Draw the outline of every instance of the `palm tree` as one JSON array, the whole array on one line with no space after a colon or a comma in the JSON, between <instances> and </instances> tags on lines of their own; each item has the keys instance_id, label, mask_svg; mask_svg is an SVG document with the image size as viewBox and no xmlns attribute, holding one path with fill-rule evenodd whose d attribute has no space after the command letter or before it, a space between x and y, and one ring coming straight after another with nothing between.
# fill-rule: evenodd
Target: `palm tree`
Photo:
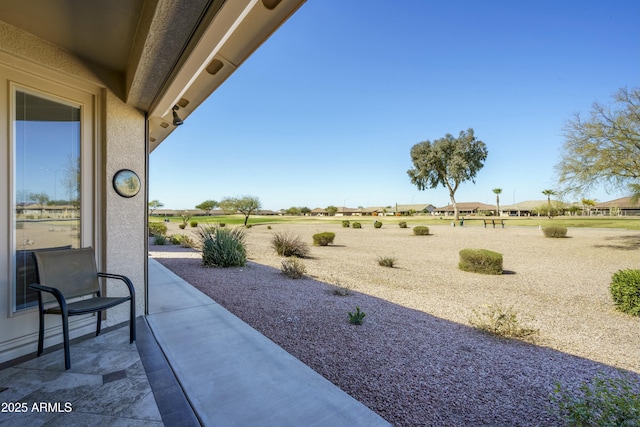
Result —
<instances>
[{"instance_id":1,"label":"palm tree","mask_svg":"<svg viewBox=\"0 0 640 427\"><path fill-rule=\"evenodd\" d=\"M554 190L550 189L547 189L542 191L542 194L546 195L548 200L548 214L549 218L552 218L551 203L550 197L553 195L556 195L556 192Z\"/></svg>"},{"instance_id":2,"label":"palm tree","mask_svg":"<svg viewBox=\"0 0 640 427\"><path fill-rule=\"evenodd\" d=\"M499 202L499 195L501 194L502 190L501 188L495 188L491 191L496 194L496 203L497 207L496 214L498 216L500 215Z\"/></svg>"}]
</instances>

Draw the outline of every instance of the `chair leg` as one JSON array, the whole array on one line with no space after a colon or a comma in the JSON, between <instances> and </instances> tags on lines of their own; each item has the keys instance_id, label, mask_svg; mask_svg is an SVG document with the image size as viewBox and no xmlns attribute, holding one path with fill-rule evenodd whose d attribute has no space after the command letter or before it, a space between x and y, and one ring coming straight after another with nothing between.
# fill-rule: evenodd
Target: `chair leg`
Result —
<instances>
[{"instance_id":1,"label":"chair leg","mask_svg":"<svg viewBox=\"0 0 640 427\"><path fill-rule=\"evenodd\" d=\"M136 332L135 311L135 300L132 299L130 302L130 344L134 342L136 339Z\"/></svg>"},{"instance_id":2,"label":"chair leg","mask_svg":"<svg viewBox=\"0 0 640 427\"><path fill-rule=\"evenodd\" d=\"M70 369L70 344L69 335L68 320L67 316L62 316L63 337L64 343L65 365L66 370Z\"/></svg>"},{"instance_id":3,"label":"chair leg","mask_svg":"<svg viewBox=\"0 0 640 427\"><path fill-rule=\"evenodd\" d=\"M100 334L101 330L101 325L102 311L98 311L96 314L97 318L96 331L96 336L98 336Z\"/></svg>"},{"instance_id":4,"label":"chair leg","mask_svg":"<svg viewBox=\"0 0 640 427\"><path fill-rule=\"evenodd\" d=\"M44 312L41 310L39 310L39 332L38 343L37 356L40 356L43 352L44 330Z\"/></svg>"}]
</instances>

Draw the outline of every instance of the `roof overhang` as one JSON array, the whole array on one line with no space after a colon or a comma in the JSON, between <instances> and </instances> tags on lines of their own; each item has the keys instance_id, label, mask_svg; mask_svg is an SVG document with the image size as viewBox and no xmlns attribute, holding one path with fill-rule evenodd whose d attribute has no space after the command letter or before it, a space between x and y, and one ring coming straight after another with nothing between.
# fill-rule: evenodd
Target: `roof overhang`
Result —
<instances>
[{"instance_id":1,"label":"roof overhang","mask_svg":"<svg viewBox=\"0 0 640 427\"><path fill-rule=\"evenodd\" d=\"M154 100L149 110L150 152L154 149L174 130L172 109L175 105L179 106L179 115L183 121L208 97L283 23L303 4L305 0L228 0L202 25L198 29L160 93Z\"/></svg>"},{"instance_id":2,"label":"roof overhang","mask_svg":"<svg viewBox=\"0 0 640 427\"><path fill-rule=\"evenodd\" d=\"M147 113L149 122L149 146L152 151L174 130L172 108L176 105L180 106L179 115L184 120L213 92L274 32L303 4L306 0L192 0L184 1L162 0L1 0L0 5L0 20L61 48L76 56L86 63L109 89L129 105Z\"/></svg>"}]
</instances>

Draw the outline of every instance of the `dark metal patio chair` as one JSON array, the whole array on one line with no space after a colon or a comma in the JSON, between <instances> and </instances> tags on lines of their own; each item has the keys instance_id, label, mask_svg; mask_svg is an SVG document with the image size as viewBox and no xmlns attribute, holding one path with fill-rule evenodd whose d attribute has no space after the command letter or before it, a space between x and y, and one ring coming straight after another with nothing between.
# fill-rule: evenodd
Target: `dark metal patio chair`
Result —
<instances>
[{"instance_id":1,"label":"dark metal patio chair","mask_svg":"<svg viewBox=\"0 0 640 427\"><path fill-rule=\"evenodd\" d=\"M29 288L38 291L39 323L38 357L43 353L44 337L44 314L51 314L61 315L64 342L65 362L65 369L70 369L70 358L68 316L74 316L95 313L97 318L96 336L100 334L101 326L102 311L128 301L130 302L130 344L136 340L135 317L135 291L132 283L126 276L114 274L97 272L93 247L86 248L49 251L33 253L37 269L38 283L29 285ZM129 291L129 295L122 297L101 297L99 278L117 279L125 283ZM55 301L57 305L51 306ZM49 304L49 308L44 307Z\"/></svg>"}]
</instances>

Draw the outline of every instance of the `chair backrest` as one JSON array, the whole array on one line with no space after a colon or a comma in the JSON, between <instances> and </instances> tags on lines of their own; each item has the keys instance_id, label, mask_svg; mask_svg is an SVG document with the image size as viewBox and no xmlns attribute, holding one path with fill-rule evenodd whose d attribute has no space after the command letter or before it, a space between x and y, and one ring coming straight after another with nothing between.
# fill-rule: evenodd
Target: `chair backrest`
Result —
<instances>
[{"instance_id":1,"label":"chair backrest","mask_svg":"<svg viewBox=\"0 0 640 427\"><path fill-rule=\"evenodd\" d=\"M88 295L99 291L99 285L94 251L92 247L87 248L60 250L33 253L36 262L38 278L38 283L42 285L57 288L63 294L66 299ZM56 301L52 294L42 292L43 303Z\"/></svg>"},{"instance_id":2,"label":"chair backrest","mask_svg":"<svg viewBox=\"0 0 640 427\"><path fill-rule=\"evenodd\" d=\"M68 249L71 249L72 245L63 246L48 248L44 248L29 250L16 250L16 309L29 307L37 304L37 291L27 289L29 284L38 283L35 260L33 256L33 252L39 252Z\"/></svg>"}]
</instances>

